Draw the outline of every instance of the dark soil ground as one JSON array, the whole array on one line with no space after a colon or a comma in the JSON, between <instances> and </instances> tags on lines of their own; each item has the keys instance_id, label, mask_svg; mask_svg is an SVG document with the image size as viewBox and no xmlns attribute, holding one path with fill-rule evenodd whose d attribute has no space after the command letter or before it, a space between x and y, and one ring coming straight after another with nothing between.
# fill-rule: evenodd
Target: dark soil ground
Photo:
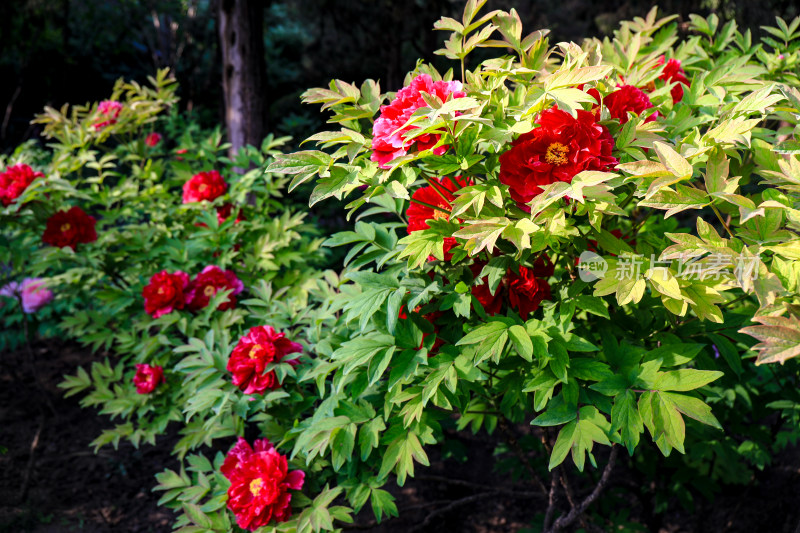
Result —
<instances>
[{"instance_id":1,"label":"dark soil ground","mask_svg":"<svg viewBox=\"0 0 800 533\"><path fill-rule=\"evenodd\" d=\"M108 446L95 455L88 444L111 422L90 409L81 409L76 398L63 398L57 386L63 375L97 357L72 344L53 341L33 346L39 383L33 379L23 351L0 354L0 532L59 533L63 532L112 533L165 533L171 531L172 513L155 505L160 495L150 491L155 484L154 474L166 468L178 468L169 453L176 436L164 435L156 447L145 445L138 450L124 442L117 451ZM459 434L470 459L467 463L445 456L440 448L430 449L431 468L416 470L417 477L409 480L403 488L392 488L402 517L377 525L367 506L347 530L371 531L376 533L441 532L496 533L534 531L546 509L546 500L539 496L518 497L515 493L536 489L515 484L510 475L496 473L491 436ZM639 524L633 529L614 527L600 521L588 523L589 531L654 531L666 533L746 532L800 533L800 450L790 449L780 455L770 468L758 473L752 485L724 488L713 502L701 501L693 512L682 511L679 505L669 505L674 511L654 515L647 507L623 456L611 477L606 494L621 494L617 507ZM592 489L576 487L578 499ZM605 464L606 456L598 454L598 464ZM616 504L605 499L604 510ZM528 428L515 428L521 435Z\"/></svg>"}]
</instances>

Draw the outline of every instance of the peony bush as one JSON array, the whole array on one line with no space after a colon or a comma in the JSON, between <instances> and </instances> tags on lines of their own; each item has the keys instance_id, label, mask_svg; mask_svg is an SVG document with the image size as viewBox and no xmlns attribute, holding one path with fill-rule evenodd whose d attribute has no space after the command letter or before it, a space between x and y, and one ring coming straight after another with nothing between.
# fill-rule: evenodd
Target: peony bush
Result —
<instances>
[{"instance_id":1,"label":"peony bush","mask_svg":"<svg viewBox=\"0 0 800 533\"><path fill-rule=\"evenodd\" d=\"M169 427L178 434L175 466L156 475L161 504L176 511L175 529L184 533L245 531L306 533L364 527L400 514L392 492L428 465L431 446L455 451L466 432L484 432L495 444L496 470L512 474L512 486L489 478L479 492L448 504L451 509L501 497L529 510L533 531L629 528L631 500L650 490L655 510L713 495L721 484L744 484L777 453L800 438L797 357L800 353L800 164L798 147L800 20L778 22L760 42L731 22L692 16L688 35L678 36L675 17L648 16L623 23L612 37L550 46L546 29L525 34L515 10L482 12L485 1L469 0L460 21L445 16L434 27L450 34L439 53L454 64L444 73L421 61L396 92L384 93L373 79L357 85L338 80L304 93L303 100L331 112L332 129L310 136L308 149L283 155L272 137L228 159L218 131L203 134L168 109L175 103L175 85L163 71L146 87L120 82L108 101L47 112L39 119L53 143L48 149L25 145L2 164L2 262L10 266L3 316L12 324L30 320L19 285L36 276L43 309L64 303L59 330L98 351L98 361L64 380L63 388L118 422L94 444L153 443ZM344 201L354 228L329 237L323 245L345 249L342 272L321 271L322 241L281 193L311 183L310 206L332 197ZM615 470L638 481L637 491L614 485Z\"/></svg>"},{"instance_id":2,"label":"peony bush","mask_svg":"<svg viewBox=\"0 0 800 533\"><path fill-rule=\"evenodd\" d=\"M513 472L519 484L511 492L488 481L482 496L537 502L530 516L536 531L558 531L579 525L605 530L626 524L627 513L595 514L591 506L604 497L615 465L657 490L654 498L664 510L671 498L690 506L694 497L711 497L721 483L745 483L783 447L798 439L795 384L800 343L798 311L798 151L797 144L799 19L770 28L761 43L729 22L692 16L689 37L679 38L673 17L658 18L655 8L646 17L623 23L611 38L550 46L545 29L526 34L515 10L482 13L483 1L469 1L461 20L444 17L434 27L450 34L439 53L456 63L447 73L420 62L396 93L383 94L375 80L356 85L339 80L305 93L303 99L330 112L333 129L308 138L319 147L277 157L270 170L294 175L290 188L315 180L309 203L344 197L355 229L332 236L325 244L348 249L341 281L326 306L338 315L322 336L309 331L309 361L298 368L298 382L315 382L321 400L315 412L282 435L287 449L307 464L307 485L321 479L355 513L369 502L378 521L399 512L384 485L403 484L429 463L427 447L447 444L462 431L486 432L496 440L497 466ZM295 521L275 525L275 531L336 530L349 521L313 505ZM492 58L472 60L477 47L498 51ZM468 506L479 494L452 503Z\"/></svg>"}]
</instances>

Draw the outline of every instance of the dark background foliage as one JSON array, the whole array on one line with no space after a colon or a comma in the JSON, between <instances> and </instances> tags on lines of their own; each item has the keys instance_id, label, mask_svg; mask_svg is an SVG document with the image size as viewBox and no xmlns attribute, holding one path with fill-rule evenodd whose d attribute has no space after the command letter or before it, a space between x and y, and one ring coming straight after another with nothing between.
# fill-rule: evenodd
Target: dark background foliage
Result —
<instances>
[{"instance_id":1,"label":"dark background foliage","mask_svg":"<svg viewBox=\"0 0 800 533\"><path fill-rule=\"evenodd\" d=\"M182 107L207 126L223 122L223 102L216 17L218 0L12 0L0 2L0 95L0 150L7 152L38 133L29 120L46 105L58 107L66 103L81 103L107 98L114 80L120 77L142 81L158 67L173 67L181 86ZM302 108L298 96L306 88L324 85L333 77L358 82L366 78L380 79L383 90L396 90L419 57L447 69L447 61L432 54L445 35L431 30L434 21L443 15L457 16L463 8L463 0L418 0L399 2L391 0L264 0L264 35L267 76L263 91L268 131L293 135L297 140L320 128L322 117L313 109ZM639 0L604 2L587 0L535 1L490 0L487 7L499 9L517 8L526 29L551 28L554 42L607 34L622 20L645 14L654 2ZM684 22L691 11L706 15L713 12L726 19L735 17L740 25L758 33L760 25L773 23L775 14L791 20L800 10L794 0L765 0L761 2L716 0L666 0L658 3L664 13L678 13Z\"/></svg>"}]
</instances>

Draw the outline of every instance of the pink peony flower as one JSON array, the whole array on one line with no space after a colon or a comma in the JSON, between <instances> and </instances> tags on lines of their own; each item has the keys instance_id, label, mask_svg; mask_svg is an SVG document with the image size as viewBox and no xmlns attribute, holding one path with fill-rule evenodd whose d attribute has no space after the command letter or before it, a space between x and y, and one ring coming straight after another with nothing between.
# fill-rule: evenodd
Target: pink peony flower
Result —
<instances>
[{"instance_id":1,"label":"pink peony flower","mask_svg":"<svg viewBox=\"0 0 800 533\"><path fill-rule=\"evenodd\" d=\"M373 151L371 160L379 163L380 167L385 169L390 167L389 163L394 159L407 154L416 143L416 149L420 151L433 148L439 140L440 136L435 134L426 134L407 141L403 138L410 130L418 128L412 125L403 127L417 109L428 106L421 95L421 91L438 97L445 102L451 94L453 98L461 98L466 96L459 81L444 82L440 81L433 82L429 74L421 74L412 80L409 86L398 91L392 103L381 107L381 114L374 124L372 145ZM434 149L434 154L441 155L448 149L445 145Z\"/></svg>"},{"instance_id":2,"label":"pink peony flower","mask_svg":"<svg viewBox=\"0 0 800 533\"><path fill-rule=\"evenodd\" d=\"M23 312L30 314L34 313L53 300L53 293L45 287L45 280L40 278L26 278L22 283L10 282L0 290L0 296L4 296L15 299L21 298Z\"/></svg>"}]
</instances>

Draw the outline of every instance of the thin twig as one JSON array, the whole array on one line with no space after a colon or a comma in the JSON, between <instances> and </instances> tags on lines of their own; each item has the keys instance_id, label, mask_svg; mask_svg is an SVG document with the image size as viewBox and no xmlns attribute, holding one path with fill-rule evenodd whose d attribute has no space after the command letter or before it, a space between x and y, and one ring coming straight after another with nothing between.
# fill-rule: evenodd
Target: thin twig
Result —
<instances>
[{"instance_id":1,"label":"thin twig","mask_svg":"<svg viewBox=\"0 0 800 533\"><path fill-rule=\"evenodd\" d=\"M516 456L523 464L536 485L539 488L543 495L547 495L548 491L525 454L519 445L505 418L504 416L498 417L498 425L506 437L507 442Z\"/></svg>"},{"instance_id":2,"label":"thin twig","mask_svg":"<svg viewBox=\"0 0 800 533\"><path fill-rule=\"evenodd\" d=\"M450 213L449 209L441 206L437 206L412 198L411 198L410 202L432 209L435 211L439 211L443 213L446 213L449 218Z\"/></svg>"},{"instance_id":3,"label":"thin twig","mask_svg":"<svg viewBox=\"0 0 800 533\"><path fill-rule=\"evenodd\" d=\"M41 395L50 411L53 415L57 414L54 406L51 401L50 397L42 381L36 365L35 358L31 344L28 323L28 315L24 308L21 294L17 294L18 303L22 312L23 322L23 332L25 339L25 344L27 357L28 369L33 376Z\"/></svg>"},{"instance_id":4,"label":"thin twig","mask_svg":"<svg viewBox=\"0 0 800 533\"><path fill-rule=\"evenodd\" d=\"M398 514L399 516L403 516L406 512L421 508L451 503L453 500L433 500L435 501L424 502L404 507L399 509ZM372 529L380 524L374 519L368 522L364 523L343 524L338 526L343 530L355 530ZM392 519L395 517L388 517L387 521Z\"/></svg>"},{"instance_id":5,"label":"thin twig","mask_svg":"<svg viewBox=\"0 0 800 533\"><path fill-rule=\"evenodd\" d=\"M34 463L34 456L44 425L45 418L42 413L39 418L39 425L30 447L29 457L23 477L22 485L20 491L20 503L24 503L28 492L29 484Z\"/></svg>"},{"instance_id":6,"label":"thin twig","mask_svg":"<svg viewBox=\"0 0 800 533\"><path fill-rule=\"evenodd\" d=\"M547 532L550 531L550 524L552 521L553 514L555 510L555 506L557 499L557 494L556 490L557 486L557 476L555 472L551 475L551 484L548 499L548 506L545 514L543 526L543 531Z\"/></svg>"},{"instance_id":7,"label":"thin twig","mask_svg":"<svg viewBox=\"0 0 800 533\"><path fill-rule=\"evenodd\" d=\"M443 483L468 488L472 488L482 490L489 490L517 498L528 498L539 497L542 495L538 492L532 491L522 491L515 489L509 489L498 487L489 487L484 484L475 483L464 480L447 478L449 477L430 475L421 475L414 478L422 481L426 481Z\"/></svg>"},{"instance_id":8,"label":"thin twig","mask_svg":"<svg viewBox=\"0 0 800 533\"><path fill-rule=\"evenodd\" d=\"M448 505L432 512L426 517L424 521L408 531L412 533L424 530L427 526L431 525L432 521L437 517L459 507L472 503L472 502L484 500L500 493L492 491L477 494L454 501Z\"/></svg>"},{"instance_id":9,"label":"thin twig","mask_svg":"<svg viewBox=\"0 0 800 533\"><path fill-rule=\"evenodd\" d=\"M545 527L545 531L549 533L554 533L572 524L598 497L607 484L615 464L619 446L612 446L611 453L607 464L603 471L600 479L594 489L578 506L573 508L567 515L559 517L550 529Z\"/></svg>"}]
</instances>

